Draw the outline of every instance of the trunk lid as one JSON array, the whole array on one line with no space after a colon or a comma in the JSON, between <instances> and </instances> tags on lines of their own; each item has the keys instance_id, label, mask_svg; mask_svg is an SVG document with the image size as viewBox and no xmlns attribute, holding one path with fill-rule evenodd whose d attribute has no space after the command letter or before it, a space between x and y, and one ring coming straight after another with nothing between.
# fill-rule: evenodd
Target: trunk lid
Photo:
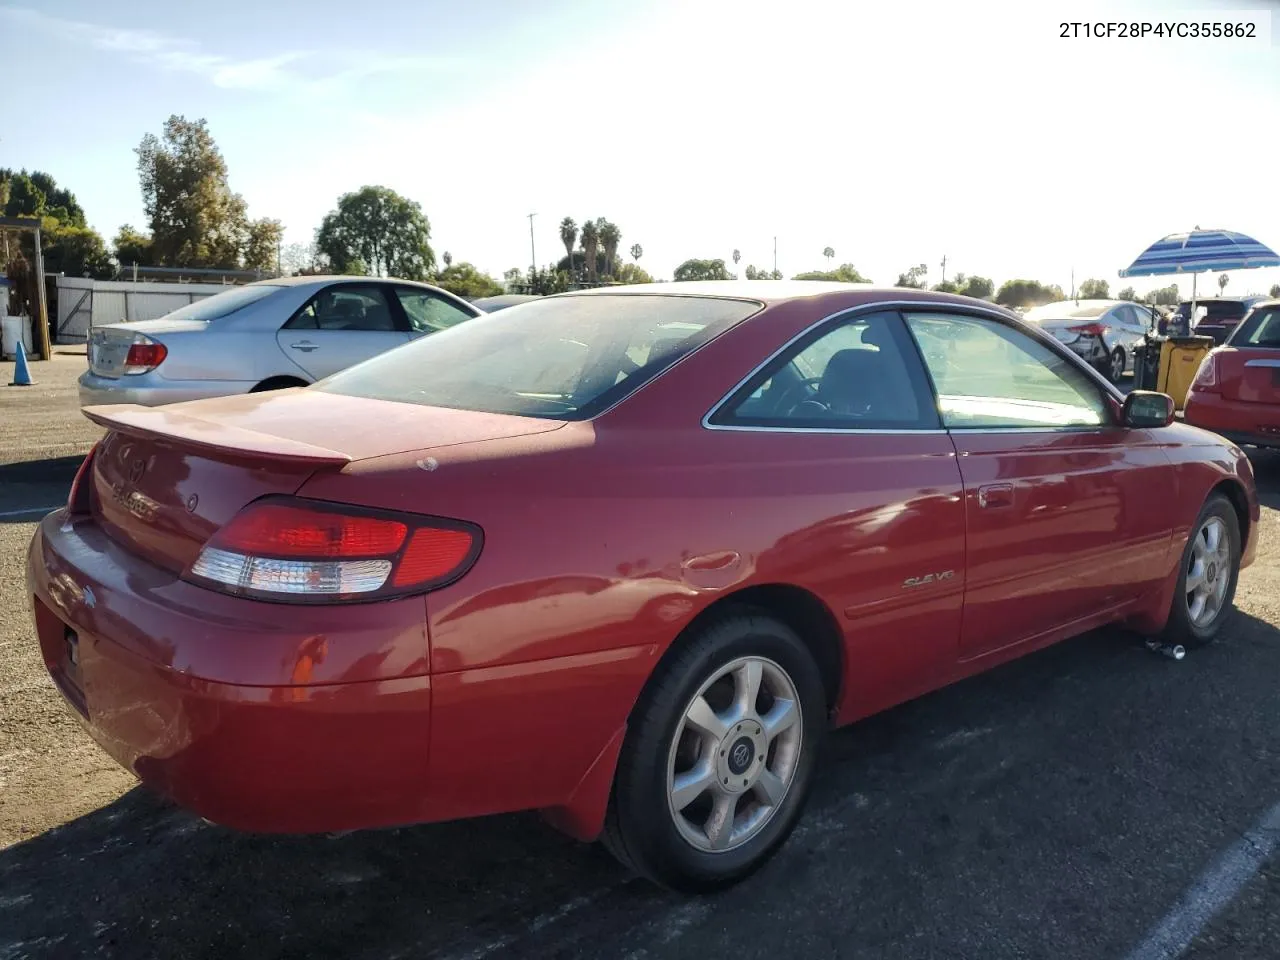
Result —
<instances>
[{"instance_id":1,"label":"trunk lid","mask_svg":"<svg viewBox=\"0 0 1280 960\"><path fill-rule=\"evenodd\" d=\"M354 460L434 447L547 432L562 427L564 422L417 406L296 389L149 408L130 405L87 407L84 414L108 430L92 462L93 515L113 539L155 564L176 573L186 570L208 538L249 502L271 494L293 494L317 471L338 471Z\"/></svg>"},{"instance_id":2,"label":"trunk lid","mask_svg":"<svg viewBox=\"0 0 1280 960\"><path fill-rule=\"evenodd\" d=\"M1280 348L1247 347L1243 348L1225 347L1216 353L1221 394L1226 398L1237 401L1280 405Z\"/></svg>"}]
</instances>

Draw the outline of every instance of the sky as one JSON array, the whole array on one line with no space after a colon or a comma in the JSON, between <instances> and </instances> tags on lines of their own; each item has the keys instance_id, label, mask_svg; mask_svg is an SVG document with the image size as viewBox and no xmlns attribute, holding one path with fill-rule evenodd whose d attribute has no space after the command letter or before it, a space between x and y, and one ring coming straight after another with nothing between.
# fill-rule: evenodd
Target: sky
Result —
<instances>
[{"instance_id":1,"label":"sky","mask_svg":"<svg viewBox=\"0 0 1280 960\"><path fill-rule=\"evenodd\" d=\"M282 219L288 242L307 242L340 194L367 184L383 184L419 202L431 221L433 246L494 274L530 264L530 212L538 263L564 255L557 224L605 216L622 228L622 250L642 244L641 266L662 279L689 256L774 266L787 273L823 268L825 247L876 281L890 283L911 265L926 263L930 282L960 272L1061 284L1094 276L1144 292L1167 279L1120 280L1116 273L1159 237L1199 225L1243 231L1280 250L1280 198L1273 159L1280 155L1280 2L1268 0L1071 3L814 0L363 0L221 0L216 6L140 0L109 9L95 0L0 0L0 37L8 81L0 106L0 166L45 170L78 195L91 223L109 240L123 222L145 227L133 149L172 114L206 118L251 216ZM1270 38L1254 41L1059 37L1061 21L1230 20L1239 9L1273 19ZM1244 294L1280 283L1280 269L1233 273L1226 292Z\"/></svg>"}]
</instances>

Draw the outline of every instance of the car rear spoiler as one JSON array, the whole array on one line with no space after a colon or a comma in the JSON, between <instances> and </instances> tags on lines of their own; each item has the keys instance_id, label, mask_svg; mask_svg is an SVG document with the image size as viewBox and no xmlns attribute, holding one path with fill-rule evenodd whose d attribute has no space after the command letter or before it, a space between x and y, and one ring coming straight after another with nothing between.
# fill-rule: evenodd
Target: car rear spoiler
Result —
<instances>
[{"instance_id":1,"label":"car rear spoiler","mask_svg":"<svg viewBox=\"0 0 1280 960\"><path fill-rule=\"evenodd\" d=\"M233 461L271 461L313 466L346 466L353 458L344 453L307 443L226 424L214 418L206 419L188 412L163 407L147 407L132 403L83 407L81 412L93 422L108 429L139 438L172 441L216 460Z\"/></svg>"}]
</instances>

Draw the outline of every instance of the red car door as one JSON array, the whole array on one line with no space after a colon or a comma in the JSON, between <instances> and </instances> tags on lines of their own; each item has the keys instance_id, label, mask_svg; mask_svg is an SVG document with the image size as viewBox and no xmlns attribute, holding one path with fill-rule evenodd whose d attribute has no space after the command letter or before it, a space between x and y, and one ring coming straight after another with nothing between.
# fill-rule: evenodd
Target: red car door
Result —
<instances>
[{"instance_id":1,"label":"red car door","mask_svg":"<svg viewBox=\"0 0 1280 960\"><path fill-rule=\"evenodd\" d=\"M809 332L746 380L705 419L711 434L695 455L699 462L714 462L727 478L716 506L740 518L744 539L737 549L750 560L755 584L794 583L814 592L836 616L846 646L842 720L869 714L940 685L952 676L957 659L964 578L964 511L961 480L952 444L940 425L924 371L899 315L891 311L849 313Z\"/></svg>"},{"instance_id":2,"label":"red car door","mask_svg":"<svg viewBox=\"0 0 1280 960\"><path fill-rule=\"evenodd\" d=\"M1166 572L1171 531L1167 458L1151 434L1119 427L1101 386L1074 360L999 316L928 311L908 314L908 325L919 342L937 393L940 414L955 446L964 485L967 528L966 587L960 658L973 659L1129 605Z\"/></svg>"}]
</instances>

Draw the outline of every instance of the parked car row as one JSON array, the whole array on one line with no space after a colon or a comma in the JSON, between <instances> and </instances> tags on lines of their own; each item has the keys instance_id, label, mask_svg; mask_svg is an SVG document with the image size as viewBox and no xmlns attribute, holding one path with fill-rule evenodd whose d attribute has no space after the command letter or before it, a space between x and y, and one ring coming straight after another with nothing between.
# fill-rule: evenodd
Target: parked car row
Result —
<instances>
[{"instance_id":1,"label":"parked car row","mask_svg":"<svg viewBox=\"0 0 1280 960\"><path fill-rule=\"evenodd\" d=\"M323 832L536 810L574 838L604 841L622 862L662 885L699 892L742 880L778 850L802 815L826 732L1067 637L1112 622L1185 646L1212 642L1231 607L1239 570L1255 556L1261 512L1249 461L1234 442L1176 421L1169 395L1116 389L1076 343L991 304L935 292L807 282L658 284L575 292L515 305L476 320L477 309L419 285L328 279L245 288L185 316L110 334L96 347L93 378L174 379L185 383L224 334L221 375L259 393L188 401L177 408L87 407L106 432L77 475L67 505L41 522L28 550L27 577L39 646L49 674L91 737L148 785L211 821L254 832ZM1269 391L1276 312L1254 311L1214 359L1199 388L1242 406ZM403 343L298 390L263 393L270 375L319 380L323 336L393 335ZM1110 306L1078 323L1122 322Z\"/></svg>"},{"instance_id":2,"label":"parked car row","mask_svg":"<svg viewBox=\"0 0 1280 960\"><path fill-rule=\"evenodd\" d=\"M1152 307L1128 301L1083 299L1056 302L1031 309L1024 314L1024 321L1037 325L1100 371L1114 383L1133 370L1134 348L1156 324L1157 316Z\"/></svg>"}]
</instances>

